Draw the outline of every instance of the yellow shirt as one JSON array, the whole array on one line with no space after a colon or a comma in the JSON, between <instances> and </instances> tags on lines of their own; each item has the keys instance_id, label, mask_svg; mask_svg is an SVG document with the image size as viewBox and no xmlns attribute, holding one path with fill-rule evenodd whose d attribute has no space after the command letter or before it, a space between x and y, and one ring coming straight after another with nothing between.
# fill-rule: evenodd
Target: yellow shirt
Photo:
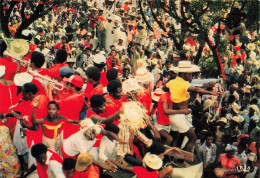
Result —
<instances>
[{"instance_id":1,"label":"yellow shirt","mask_svg":"<svg viewBox=\"0 0 260 178\"><path fill-rule=\"evenodd\" d=\"M180 103L184 101L187 101L190 97L188 90L189 86L190 88L190 83L179 77L176 77L176 79L172 80L166 84L166 87L169 88L171 96L171 98L172 102L176 103Z\"/></svg>"}]
</instances>

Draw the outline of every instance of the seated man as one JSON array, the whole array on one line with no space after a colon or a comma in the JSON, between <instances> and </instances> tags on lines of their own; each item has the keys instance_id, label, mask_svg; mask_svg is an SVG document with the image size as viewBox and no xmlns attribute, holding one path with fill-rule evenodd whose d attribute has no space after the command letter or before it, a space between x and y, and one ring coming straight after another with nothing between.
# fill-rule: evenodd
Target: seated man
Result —
<instances>
[{"instance_id":1,"label":"seated man","mask_svg":"<svg viewBox=\"0 0 260 178\"><path fill-rule=\"evenodd\" d=\"M40 143L33 146L32 145L31 152L32 156L36 159L36 166L34 163L31 167L25 176L26 177L37 169L38 176L41 178L55 177L60 178L65 178L65 176L62 169L62 164L63 160L61 156L60 156L55 152L49 149L45 145Z\"/></svg>"}]
</instances>

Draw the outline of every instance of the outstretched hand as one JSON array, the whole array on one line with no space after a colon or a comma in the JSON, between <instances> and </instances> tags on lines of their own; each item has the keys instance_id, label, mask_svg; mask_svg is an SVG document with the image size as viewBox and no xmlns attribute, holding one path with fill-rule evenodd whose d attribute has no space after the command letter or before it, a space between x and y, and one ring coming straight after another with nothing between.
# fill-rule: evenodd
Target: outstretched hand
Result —
<instances>
[{"instance_id":1,"label":"outstretched hand","mask_svg":"<svg viewBox=\"0 0 260 178\"><path fill-rule=\"evenodd\" d=\"M35 98L34 100L33 98L32 105L35 107L37 107L39 103L39 99Z\"/></svg>"}]
</instances>

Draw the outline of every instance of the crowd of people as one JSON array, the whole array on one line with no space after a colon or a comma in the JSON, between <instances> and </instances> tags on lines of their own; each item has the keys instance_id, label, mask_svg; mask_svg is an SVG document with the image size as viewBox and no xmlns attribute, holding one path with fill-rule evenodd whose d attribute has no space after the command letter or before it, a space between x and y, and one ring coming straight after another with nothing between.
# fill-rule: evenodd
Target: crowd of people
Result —
<instances>
[{"instance_id":1,"label":"crowd of people","mask_svg":"<svg viewBox=\"0 0 260 178\"><path fill-rule=\"evenodd\" d=\"M85 5L77 8L73 1L69 1L33 22L28 28L22 32L23 39L13 38L21 23L21 3L16 4L11 13L8 27L11 33L11 39L4 38L0 40L0 173L0 177L32 177L48 178L111 177L131 177L135 175L139 178L144 177L200 177L253 178L259 176L260 132L259 112L260 102L260 73L258 33L246 30L243 24L236 25L240 33L234 35L230 27L222 24L221 37L229 47L227 51L221 55L225 77L216 79L205 79L200 67L192 63L198 49L199 43L196 35L190 34L184 45L188 51L185 60L181 60L172 40L162 31L152 16L147 4L142 1L143 11L147 21L155 30L148 29L135 0L125 1L88 0L82 1ZM161 20L168 31L171 24L179 25L166 13L162 13ZM26 18L30 17L34 10L29 4L24 8ZM205 44L202 54L203 58L210 56L210 48ZM212 40L217 27L209 28L209 36ZM185 154L194 156L193 162L179 155ZM5 14L9 8L8 1L3 1ZM246 37L248 42L239 42L240 36ZM196 169L199 164L202 169Z\"/></svg>"}]
</instances>

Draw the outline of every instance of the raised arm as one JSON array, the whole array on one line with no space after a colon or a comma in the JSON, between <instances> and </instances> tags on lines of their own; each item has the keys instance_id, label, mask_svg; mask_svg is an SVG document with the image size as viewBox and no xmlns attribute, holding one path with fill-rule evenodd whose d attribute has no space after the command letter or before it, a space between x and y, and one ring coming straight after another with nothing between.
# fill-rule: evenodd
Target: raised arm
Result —
<instances>
[{"instance_id":1,"label":"raised arm","mask_svg":"<svg viewBox=\"0 0 260 178\"><path fill-rule=\"evenodd\" d=\"M36 110L39 102L38 99L34 98L36 99L33 99L32 103L33 107L33 110L31 118L31 122L34 124L42 124L43 123L42 119L37 119L36 121Z\"/></svg>"}]
</instances>

